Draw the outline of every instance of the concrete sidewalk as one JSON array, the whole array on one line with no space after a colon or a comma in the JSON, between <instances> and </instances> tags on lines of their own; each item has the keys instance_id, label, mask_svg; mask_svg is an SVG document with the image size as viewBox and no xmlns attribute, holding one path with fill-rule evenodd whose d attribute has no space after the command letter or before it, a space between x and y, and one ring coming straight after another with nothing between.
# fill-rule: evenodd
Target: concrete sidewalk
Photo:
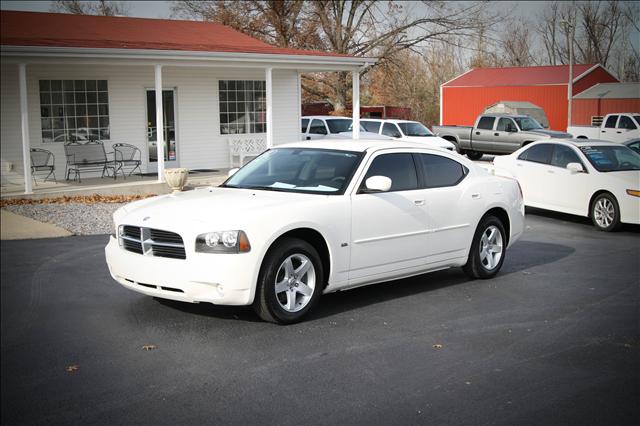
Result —
<instances>
[{"instance_id":1,"label":"concrete sidewalk","mask_svg":"<svg viewBox=\"0 0 640 426\"><path fill-rule=\"evenodd\" d=\"M37 221L11 212L4 209L0 210L0 240L32 239L39 238L47 238L64 237L74 235L65 229L58 227L54 225Z\"/></svg>"}]
</instances>

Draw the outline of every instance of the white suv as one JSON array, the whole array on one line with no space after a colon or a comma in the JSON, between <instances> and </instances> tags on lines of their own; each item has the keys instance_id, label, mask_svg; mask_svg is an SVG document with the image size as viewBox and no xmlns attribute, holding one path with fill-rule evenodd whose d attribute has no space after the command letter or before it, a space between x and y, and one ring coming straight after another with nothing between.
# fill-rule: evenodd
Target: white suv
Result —
<instances>
[{"instance_id":1,"label":"white suv","mask_svg":"<svg viewBox=\"0 0 640 426\"><path fill-rule=\"evenodd\" d=\"M450 142L433 134L426 126L419 122L406 120L386 119L370 119L369 118L359 120L366 131L386 136L398 140L416 142L423 142L430 145L451 150L455 150L455 146Z\"/></svg>"},{"instance_id":2,"label":"white suv","mask_svg":"<svg viewBox=\"0 0 640 426\"><path fill-rule=\"evenodd\" d=\"M301 140L330 139L352 139L352 118L347 117L324 115L318 115L316 116L304 116L301 120ZM392 139L389 137L381 136L377 133L371 133L366 131L361 120L360 129L360 138L365 139Z\"/></svg>"}]
</instances>

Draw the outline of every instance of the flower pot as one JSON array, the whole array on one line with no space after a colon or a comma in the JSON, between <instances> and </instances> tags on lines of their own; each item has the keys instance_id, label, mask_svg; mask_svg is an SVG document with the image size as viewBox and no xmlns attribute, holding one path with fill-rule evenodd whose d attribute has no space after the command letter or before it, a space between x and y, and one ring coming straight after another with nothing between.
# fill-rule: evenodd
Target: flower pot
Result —
<instances>
[{"instance_id":1,"label":"flower pot","mask_svg":"<svg viewBox=\"0 0 640 426\"><path fill-rule=\"evenodd\" d=\"M184 168L173 168L171 169L165 169L164 174L167 185L171 188L174 193L182 191L187 181L188 173L188 169Z\"/></svg>"}]
</instances>

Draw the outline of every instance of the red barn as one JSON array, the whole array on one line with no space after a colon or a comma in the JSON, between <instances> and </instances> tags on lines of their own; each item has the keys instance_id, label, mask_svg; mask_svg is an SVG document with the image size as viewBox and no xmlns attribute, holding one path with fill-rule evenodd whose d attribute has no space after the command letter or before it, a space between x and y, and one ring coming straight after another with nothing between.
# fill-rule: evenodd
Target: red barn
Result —
<instances>
[{"instance_id":1,"label":"red barn","mask_svg":"<svg viewBox=\"0 0 640 426\"><path fill-rule=\"evenodd\" d=\"M543 108L548 118L551 129L565 131L567 127L568 115L568 97L569 65L560 66L481 68L473 69L441 85L440 102L440 125L473 125L477 116L483 112L486 107L502 100L530 102ZM614 76L599 64L576 64L573 68L573 92L574 96L599 83L619 82Z\"/></svg>"}]
</instances>

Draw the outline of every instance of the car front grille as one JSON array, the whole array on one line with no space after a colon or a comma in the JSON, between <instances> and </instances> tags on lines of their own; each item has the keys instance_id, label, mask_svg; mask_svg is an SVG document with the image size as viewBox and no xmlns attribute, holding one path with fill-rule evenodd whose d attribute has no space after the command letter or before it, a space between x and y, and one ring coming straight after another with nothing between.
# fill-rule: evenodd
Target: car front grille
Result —
<instances>
[{"instance_id":1,"label":"car front grille","mask_svg":"<svg viewBox=\"0 0 640 426\"><path fill-rule=\"evenodd\" d=\"M183 240L179 234L168 231L143 227L138 227L127 225L122 225L119 237L120 246L124 249L128 251L143 255L179 259L186 259L186 255Z\"/></svg>"}]
</instances>

